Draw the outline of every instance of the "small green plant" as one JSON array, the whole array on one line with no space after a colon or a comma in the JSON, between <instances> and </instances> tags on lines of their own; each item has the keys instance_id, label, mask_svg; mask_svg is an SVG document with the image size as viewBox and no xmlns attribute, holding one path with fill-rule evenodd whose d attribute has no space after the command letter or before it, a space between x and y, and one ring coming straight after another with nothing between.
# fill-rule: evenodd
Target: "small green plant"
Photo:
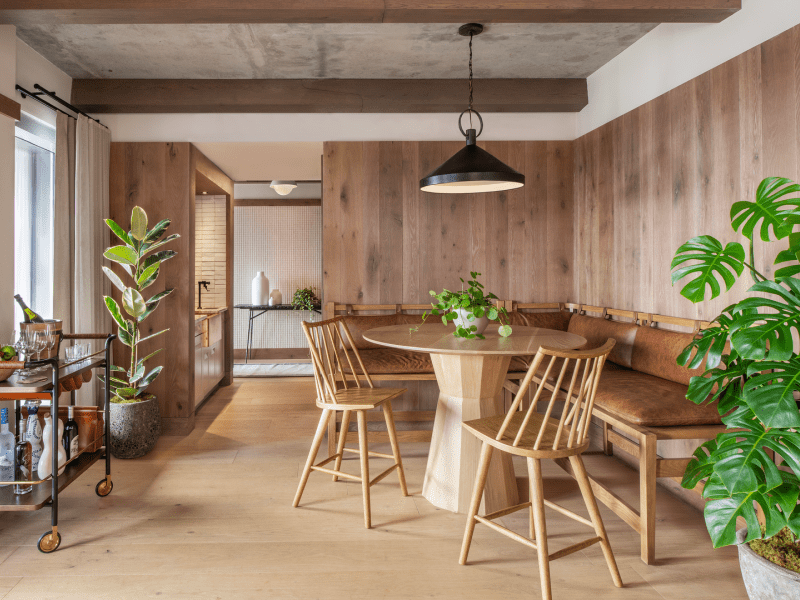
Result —
<instances>
[{"instance_id":1,"label":"small green plant","mask_svg":"<svg viewBox=\"0 0 800 600\"><path fill-rule=\"evenodd\" d=\"M689 490L705 479L702 495L707 501L704 517L714 548L736 543L736 520L742 516L747 526L747 541L773 538L787 526L795 537L800 533L800 480L800 413L794 396L800 389L800 361L793 338L800 330L800 235L794 228L800 223L800 186L787 179L770 177L760 183L754 201L736 201L730 211L731 226L749 241L749 257L743 245L735 241L725 245L711 236L697 236L679 247L672 262L672 284L688 276L693 276L680 293L694 303L719 296L724 285L727 290L748 270L753 280L748 297L724 309L713 326L705 330L678 356L678 363L696 369L705 362L704 375L691 378L686 398L697 404L715 401L727 430L699 447L687 467L681 484ZM757 231L763 242L784 242L784 249L776 255L775 264L780 265L771 280L754 267L754 238ZM763 532L757 519L756 505L760 506L766 523ZM781 459L781 469L773 456Z\"/></svg>"},{"instance_id":2,"label":"small green plant","mask_svg":"<svg viewBox=\"0 0 800 600\"><path fill-rule=\"evenodd\" d=\"M506 309L495 307L492 301L497 299L496 294L484 292L484 287L477 279L481 274L477 272L470 272L471 279L466 281L461 277L462 287L461 291L455 292L445 289L439 293L431 290L430 294L438 301L431 304L432 310L422 314L422 324L431 314L440 316L444 325L451 321L456 320L459 316L456 311L462 308L465 313L466 320L470 322L485 316L491 321L499 321L502 326L499 331L501 336L507 337L513 332L507 321L508 315ZM482 334L476 332L478 328L474 325L457 324L453 336L469 339L486 339ZM410 327L410 332L418 331L419 326Z\"/></svg>"},{"instance_id":3,"label":"small green plant","mask_svg":"<svg viewBox=\"0 0 800 600\"><path fill-rule=\"evenodd\" d=\"M138 358L137 348L140 343L166 332L168 329L140 338L140 325L158 306L161 300L170 294L174 287L158 293L145 301L141 292L156 281L162 263L178 253L169 249L150 254L155 250L180 237L177 233L162 239L171 221L166 219L158 222L152 230L147 230L147 216L144 210L137 206L132 210L130 231L126 232L110 218L105 221L109 228L124 243L107 249L103 254L106 258L121 265L133 282L133 286L127 288L118 275L108 267L101 267L111 282L122 294L122 306L128 317L123 315L117 302L109 296L104 297L107 309L118 326L118 337L122 343L130 348L130 363L128 369L117 366L110 366L112 373L122 373L118 377L112 376L109 381L113 402L126 403L141 401L151 397L145 390L157 377L164 367L158 366L146 373L145 362L163 350L159 349L142 358Z\"/></svg>"},{"instance_id":4,"label":"small green plant","mask_svg":"<svg viewBox=\"0 0 800 600\"><path fill-rule=\"evenodd\" d=\"M311 310L320 305L320 300L317 294L316 288L313 286L297 289L294 293L291 304L292 304L294 310Z\"/></svg>"}]
</instances>

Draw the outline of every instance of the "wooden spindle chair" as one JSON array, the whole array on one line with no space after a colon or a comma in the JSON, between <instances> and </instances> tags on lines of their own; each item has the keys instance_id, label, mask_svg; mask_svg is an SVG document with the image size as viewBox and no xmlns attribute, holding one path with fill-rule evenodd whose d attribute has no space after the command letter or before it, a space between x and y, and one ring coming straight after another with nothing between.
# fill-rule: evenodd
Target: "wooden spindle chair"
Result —
<instances>
[{"instance_id":1,"label":"wooden spindle chair","mask_svg":"<svg viewBox=\"0 0 800 600\"><path fill-rule=\"evenodd\" d=\"M309 345L317 393L316 405L323 410L293 503L294 508L298 506L311 471L319 471L331 474L335 483L340 478L362 482L365 527L371 529L370 487L397 469L401 490L404 496L408 495L402 461L398 445L391 404L391 400L403 394L406 390L402 388L375 388L372 380L364 365L344 318L340 316L315 323L302 322L302 326ZM376 408L382 408L393 455L368 451L366 411ZM330 419L335 417L336 411L343 411L340 436L335 454L316 464L315 460ZM340 470L344 451L360 454L361 476L351 475ZM395 460L394 464L371 480L369 476L369 456ZM350 418L354 411L357 416L359 449L345 448ZM354 358L367 385L363 386L353 362ZM334 469L325 468L325 464L335 461Z\"/></svg>"},{"instance_id":2,"label":"wooden spindle chair","mask_svg":"<svg viewBox=\"0 0 800 600\"><path fill-rule=\"evenodd\" d=\"M618 588L623 586L581 455L589 447L589 430L597 387L604 363L616 341L609 339L601 348L581 351L561 351L541 348L536 355L507 414L465 422L462 426L483 442L459 563L466 564L475 525L481 523L525 545L537 550L543 599L552 599L549 562L600 543L614 583ZM483 516L477 514L483 493L492 454L495 449L526 458L530 482L530 501ZM590 520L543 498L542 459L551 459L562 463L568 460L579 487L590 516ZM545 506L595 529L595 536L549 554L544 511ZM529 539L493 522L492 520L526 508L530 509ZM545 373L536 386L528 411L519 411L520 405L545 358L549 358ZM544 414L537 412L537 406L545 389L552 392ZM560 368L556 386L546 386L546 380ZM556 417L554 410L559 402L564 403L560 416ZM570 381L566 394L560 390L563 381Z\"/></svg>"}]
</instances>

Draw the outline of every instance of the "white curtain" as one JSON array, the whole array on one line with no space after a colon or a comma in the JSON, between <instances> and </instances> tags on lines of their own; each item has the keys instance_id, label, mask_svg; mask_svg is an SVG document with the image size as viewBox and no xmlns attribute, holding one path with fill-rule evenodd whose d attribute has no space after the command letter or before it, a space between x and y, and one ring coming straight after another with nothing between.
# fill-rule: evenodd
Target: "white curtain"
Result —
<instances>
[{"instance_id":1,"label":"white curtain","mask_svg":"<svg viewBox=\"0 0 800 600\"><path fill-rule=\"evenodd\" d=\"M73 333L74 263L75 246L74 241L75 215L75 153L76 119L58 111L56 125L56 147L54 171L54 228L55 238L54 249L53 316L62 320L63 332Z\"/></svg>"},{"instance_id":2,"label":"white curtain","mask_svg":"<svg viewBox=\"0 0 800 600\"><path fill-rule=\"evenodd\" d=\"M79 114L76 129L74 253L73 331L83 333L110 333L112 329L111 319L104 305L103 296L110 294L110 283L101 270L104 263L103 253L110 244L110 232L104 221L110 215L109 192L110 133L107 128L84 116ZM78 391L76 398L79 405L98 405L101 398L101 386L96 377ZM102 342L94 341L91 350L100 350L103 346Z\"/></svg>"}]
</instances>

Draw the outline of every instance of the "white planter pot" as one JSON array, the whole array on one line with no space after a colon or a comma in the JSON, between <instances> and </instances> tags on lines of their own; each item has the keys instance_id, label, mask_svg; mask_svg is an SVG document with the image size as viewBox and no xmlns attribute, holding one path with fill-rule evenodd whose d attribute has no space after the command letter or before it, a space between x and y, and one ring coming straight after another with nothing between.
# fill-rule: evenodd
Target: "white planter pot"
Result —
<instances>
[{"instance_id":1,"label":"white planter pot","mask_svg":"<svg viewBox=\"0 0 800 600\"><path fill-rule=\"evenodd\" d=\"M460 325L468 329L472 326L478 327L473 333L477 334L483 334L489 323L489 319L485 316L471 320L468 319L467 315L472 313L469 310L460 308L455 310L455 311L458 316L454 321L456 325Z\"/></svg>"},{"instance_id":2,"label":"white planter pot","mask_svg":"<svg viewBox=\"0 0 800 600\"><path fill-rule=\"evenodd\" d=\"M744 583L750 600L784 600L800 598L800 574L781 567L755 553L747 544L743 543L746 538L747 528L737 531L737 538L740 566Z\"/></svg>"},{"instance_id":3,"label":"white planter pot","mask_svg":"<svg viewBox=\"0 0 800 600\"><path fill-rule=\"evenodd\" d=\"M263 272L261 271L256 273L256 275L252 281L252 288L251 303L254 305L268 305L269 301L269 281Z\"/></svg>"}]
</instances>

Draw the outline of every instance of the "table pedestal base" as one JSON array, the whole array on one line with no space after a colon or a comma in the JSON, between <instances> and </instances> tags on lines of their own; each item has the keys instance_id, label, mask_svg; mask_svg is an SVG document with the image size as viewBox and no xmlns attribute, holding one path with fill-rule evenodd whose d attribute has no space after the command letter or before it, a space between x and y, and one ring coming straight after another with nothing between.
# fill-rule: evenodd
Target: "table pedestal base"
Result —
<instances>
[{"instance_id":1,"label":"table pedestal base","mask_svg":"<svg viewBox=\"0 0 800 600\"><path fill-rule=\"evenodd\" d=\"M481 441L461 427L462 422L503 413L502 387L512 356L502 355L476 355L430 354L440 390L426 472L423 484L423 496L435 506L455 512L467 513L477 471L481 445ZM495 451L492 458L485 488L482 511L491 512L519 504L517 487L510 455Z\"/></svg>"}]
</instances>

